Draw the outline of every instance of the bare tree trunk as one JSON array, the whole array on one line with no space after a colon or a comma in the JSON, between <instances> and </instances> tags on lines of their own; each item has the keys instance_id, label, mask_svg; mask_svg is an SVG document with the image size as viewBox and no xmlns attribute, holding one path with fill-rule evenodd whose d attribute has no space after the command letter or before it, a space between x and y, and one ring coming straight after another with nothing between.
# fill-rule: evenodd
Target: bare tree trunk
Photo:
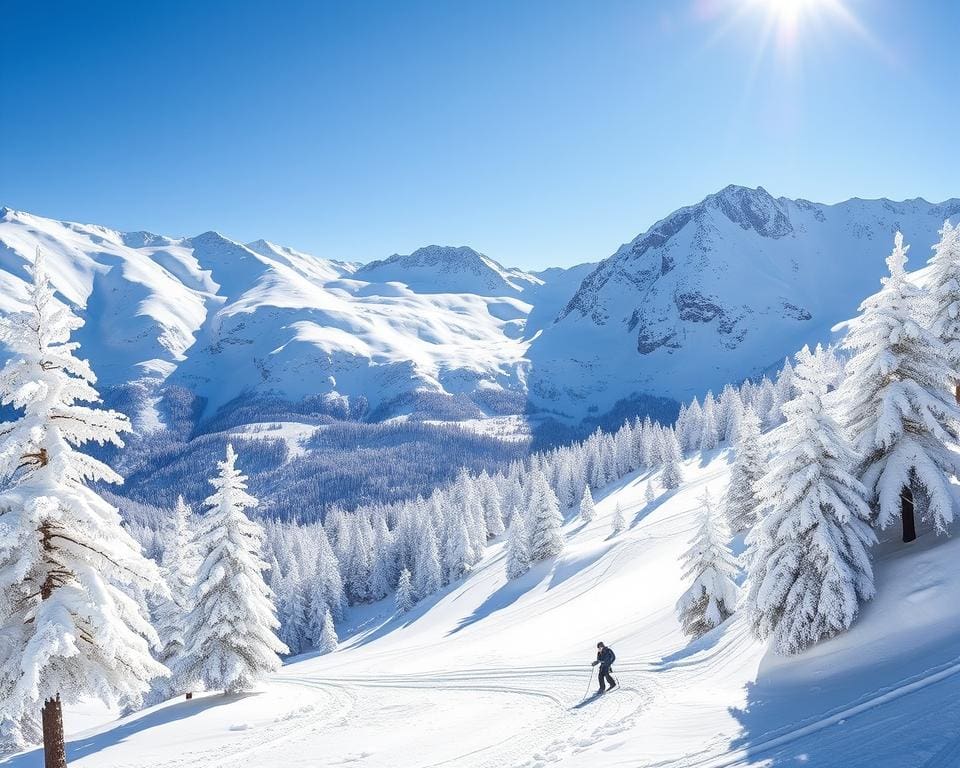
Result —
<instances>
[{"instance_id":1,"label":"bare tree trunk","mask_svg":"<svg viewBox=\"0 0 960 768\"><path fill-rule=\"evenodd\" d=\"M960 383L958 383L955 387L955 399L959 405L960 403Z\"/></svg>"},{"instance_id":2,"label":"bare tree trunk","mask_svg":"<svg viewBox=\"0 0 960 768\"><path fill-rule=\"evenodd\" d=\"M913 541L917 538L915 522L914 505L914 500L912 490L905 486L901 493L901 510L903 534L903 542L908 543Z\"/></svg>"},{"instance_id":3,"label":"bare tree trunk","mask_svg":"<svg viewBox=\"0 0 960 768\"><path fill-rule=\"evenodd\" d=\"M45 768L63 768L67 766L62 715L62 706L59 695L46 700L41 711ZM40 528L42 549L46 552L52 552L51 537L52 533L48 524L43 524ZM56 585L55 579L52 574L48 574L41 588L41 599L46 600L50 598ZM32 459L40 466L45 466L48 462L47 448L42 448Z\"/></svg>"},{"instance_id":4,"label":"bare tree trunk","mask_svg":"<svg viewBox=\"0 0 960 768\"><path fill-rule=\"evenodd\" d=\"M42 709L42 729L44 753L44 768L66 768L67 764L65 752L64 734L62 716L62 707L59 696L53 699L48 699Z\"/></svg>"}]
</instances>

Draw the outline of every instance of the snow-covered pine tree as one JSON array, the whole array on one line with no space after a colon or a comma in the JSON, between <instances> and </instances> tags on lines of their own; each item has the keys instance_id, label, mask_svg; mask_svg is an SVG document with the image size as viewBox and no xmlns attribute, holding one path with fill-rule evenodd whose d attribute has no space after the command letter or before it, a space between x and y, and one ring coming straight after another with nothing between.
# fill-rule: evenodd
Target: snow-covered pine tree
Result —
<instances>
[{"instance_id":1,"label":"snow-covered pine tree","mask_svg":"<svg viewBox=\"0 0 960 768\"><path fill-rule=\"evenodd\" d=\"M692 579L692 583L677 603L678 616L684 633L693 638L697 638L719 625L735 612L738 593L738 588L735 581L740 568L729 547L729 534L724 517L715 510L708 492L701 499L700 525L690 547L684 556L684 579Z\"/></svg>"},{"instance_id":2,"label":"snow-covered pine tree","mask_svg":"<svg viewBox=\"0 0 960 768\"><path fill-rule=\"evenodd\" d=\"M303 648L304 640L303 630L307 623L306 607L301 599L298 584L299 569L295 567L279 580L276 596L277 604L276 608L279 624L278 636L280 640L286 647L289 653L294 655L300 653Z\"/></svg>"},{"instance_id":3,"label":"snow-covered pine tree","mask_svg":"<svg viewBox=\"0 0 960 768\"><path fill-rule=\"evenodd\" d=\"M560 514L558 501L541 471L536 470L531 478L532 486L530 508L527 513L531 560L540 560L556 556L562 552L564 545L562 530L563 520Z\"/></svg>"},{"instance_id":4,"label":"snow-covered pine tree","mask_svg":"<svg viewBox=\"0 0 960 768\"><path fill-rule=\"evenodd\" d=\"M776 378L769 422L771 428L783 423L785 417L781 407L794 398L793 368L788 357L786 358L783 365Z\"/></svg>"},{"instance_id":5,"label":"snow-covered pine tree","mask_svg":"<svg viewBox=\"0 0 960 768\"><path fill-rule=\"evenodd\" d=\"M257 506L258 501L246 492L246 478L236 467L236 452L228 443L224 461L218 462L218 474L210 481L216 491L204 501L209 510L198 523L196 539L198 554L202 559L191 595L193 606L186 620L187 646L175 672L180 679L202 683L208 689L232 693L250 689L266 674L280 668L279 655L289 650L274 634L279 626L271 593L262 576L267 567L259 555L263 534L261 526L248 518L243 510Z\"/></svg>"},{"instance_id":6,"label":"snow-covered pine tree","mask_svg":"<svg viewBox=\"0 0 960 768\"><path fill-rule=\"evenodd\" d=\"M960 371L960 227L955 227L947 220L940 231L941 238L934 247L934 254L929 263L927 286L931 303L931 329L944 345L950 365L954 371ZM960 380L953 379L954 398L960 402Z\"/></svg>"},{"instance_id":7,"label":"snow-covered pine tree","mask_svg":"<svg viewBox=\"0 0 960 768\"><path fill-rule=\"evenodd\" d=\"M729 445L734 445L739 437L739 431L745 408L744 404L740 397L739 392L732 390L733 394L729 397L728 405L727 422L725 434L725 438Z\"/></svg>"},{"instance_id":8,"label":"snow-covered pine tree","mask_svg":"<svg viewBox=\"0 0 960 768\"><path fill-rule=\"evenodd\" d=\"M704 400L704 404L702 409L701 426L701 430L698 441L700 450L707 451L715 449L719 441L716 411L716 404L712 392L708 392Z\"/></svg>"},{"instance_id":9,"label":"snow-covered pine tree","mask_svg":"<svg viewBox=\"0 0 960 768\"><path fill-rule=\"evenodd\" d=\"M661 485L668 490L678 488L682 481L680 466L681 457L679 444L672 429L664 429L663 434L663 445L664 457L661 475Z\"/></svg>"},{"instance_id":10,"label":"snow-covered pine tree","mask_svg":"<svg viewBox=\"0 0 960 768\"><path fill-rule=\"evenodd\" d=\"M620 502L616 501L611 523L612 534L616 535L622 532L626 526L626 522Z\"/></svg>"},{"instance_id":11,"label":"snow-covered pine tree","mask_svg":"<svg viewBox=\"0 0 960 768\"><path fill-rule=\"evenodd\" d=\"M317 562L315 570L315 580L314 589L321 594L321 600L330 610L332 615L337 618L342 617L346 602L344 586L338 562L328 539L323 526L313 526L312 530L313 538L317 546Z\"/></svg>"},{"instance_id":12,"label":"snow-covered pine tree","mask_svg":"<svg viewBox=\"0 0 960 768\"><path fill-rule=\"evenodd\" d=\"M83 322L56 299L38 252L27 296L27 309L0 319L0 337L11 353L0 373L0 402L19 411L13 421L0 424L0 610L0 700L7 717L16 723L30 710L41 709L46 766L65 766L61 705L88 696L136 701L149 687L149 681L167 672L150 654L150 644L159 641L138 603L123 589L151 591L162 581L158 570L124 528L118 512L87 483L122 483L122 478L105 464L78 449L88 443L123 445L119 435L131 428L124 415L100 408L95 376L88 363L75 356L79 345L68 339Z\"/></svg>"},{"instance_id":13,"label":"snow-covered pine tree","mask_svg":"<svg viewBox=\"0 0 960 768\"><path fill-rule=\"evenodd\" d=\"M339 641L336 631L333 617L329 609L324 614L319 636L315 643L315 648L319 653L324 654L333 652L337 649Z\"/></svg>"},{"instance_id":14,"label":"snow-covered pine tree","mask_svg":"<svg viewBox=\"0 0 960 768\"><path fill-rule=\"evenodd\" d=\"M417 523L419 534L418 546L414 556L414 587L417 597L421 599L439 590L443 581L442 571L436 537L431 521L428 516L422 516Z\"/></svg>"},{"instance_id":15,"label":"snow-covered pine tree","mask_svg":"<svg viewBox=\"0 0 960 768\"><path fill-rule=\"evenodd\" d=\"M185 646L184 628L186 616L190 609L189 596L196 572L196 564L193 552L192 534L190 526L191 512L183 497L179 496L165 532L163 552L160 565L162 574L170 594L160 598L156 611L155 624L161 643L157 656L158 660L168 667L174 667ZM162 691L165 698L181 693L189 693L186 683L172 676L164 681Z\"/></svg>"},{"instance_id":16,"label":"snow-covered pine tree","mask_svg":"<svg viewBox=\"0 0 960 768\"><path fill-rule=\"evenodd\" d=\"M655 431L653 423L648 415L644 420L643 429L641 440L642 462L645 467L651 468L657 463L658 459Z\"/></svg>"},{"instance_id":17,"label":"snow-covered pine tree","mask_svg":"<svg viewBox=\"0 0 960 768\"><path fill-rule=\"evenodd\" d=\"M470 545L469 534L463 518L463 513L459 506L449 506L444 509L445 521L444 552L444 563L446 582L452 582L460 578L470 570Z\"/></svg>"},{"instance_id":18,"label":"snow-covered pine tree","mask_svg":"<svg viewBox=\"0 0 960 768\"><path fill-rule=\"evenodd\" d=\"M517 510L511 517L511 523L507 534L506 557L506 570L508 578L512 579L524 575L530 569L530 557L528 535L522 514Z\"/></svg>"},{"instance_id":19,"label":"snow-covered pine tree","mask_svg":"<svg viewBox=\"0 0 960 768\"><path fill-rule=\"evenodd\" d=\"M656 498L654 490L652 481L647 481L644 497L646 503L649 504L653 502Z\"/></svg>"},{"instance_id":20,"label":"snow-covered pine tree","mask_svg":"<svg viewBox=\"0 0 960 768\"><path fill-rule=\"evenodd\" d=\"M583 495L580 502L579 511L580 518L585 522L589 522L593 520L595 516L595 504L591 493L589 487L585 487Z\"/></svg>"},{"instance_id":21,"label":"snow-covered pine tree","mask_svg":"<svg viewBox=\"0 0 960 768\"><path fill-rule=\"evenodd\" d=\"M397 610L402 613L408 612L414 605L416 601L413 589L411 574L409 570L404 568L401 572L398 582L395 600Z\"/></svg>"},{"instance_id":22,"label":"snow-covered pine tree","mask_svg":"<svg viewBox=\"0 0 960 768\"><path fill-rule=\"evenodd\" d=\"M724 386L719 399L717 409L717 424L719 437L721 441L729 441L731 437L730 431L732 411L739 406L742 410L742 403L739 402L739 396L736 389L732 385L728 384Z\"/></svg>"},{"instance_id":23,"label":"snow-covered pine tree","mask_svg":"<svg viewBox=\"0 0 960 768\"><path fill-rule=\"evenodd\" d=\"M392 536L388 529L382 511L377 511L371 521L372 538L371 565L367 591L371 600L379 600L387 596L391 590L391 573L395 573L393 565Z\"/></svg>"},{"instance_id":24,"label":"snow-covered pine tree","mask_svg":"<svg viewBox=\"0 0 960 768\"><path fill-rule=\"evenodd\" d=\"M681 455L698 448L703 427L703 412L698 399L694 398L686 412L686 417L682 425L678 423L677 428L672 431L678 443L678 450Z\"/></svg>"},{"instance_id":25,"label":"snow-covered pine tree","mask_svg":"<svg viewBox=\"0 0 960 768\"><path fill-rule=\"evenodd\" d=\"M373 564L373 532L368 516L361 512L355 511L345 516L339 538L344 554L343 569L345 590L351 603L358 603L368 601L370 597L370 576Z\"/></svg>"},{"instance_id":26,"label":"snow-covered pine tree","mask_svg":"<svg viewBox=\"0 0 960 768\"><path fill-rule=\"evenodd\" d=\"M870 524L870 510L864 499L866 490L849 470L856 458L830 414L826 405L827 385L821 358L805 347L798 355L793 379L797 398L782 406L787 420L778 433L776 452L762 481L762 497L767 511L748 536L748 603L753 628L760 638L772 637L779 652L791 654L847 629L855 620L861 603L874 595L873 576L868 549L875 539Z\"/></svg>"},{"instance_id":27,"label":"snow-covered pine tree","mask_svg":"<svg viewBox=\"0 0 960 768\"><path fill-rule=\"evenodd\" d=\"M479 493L480 503L483 510L486 528L486 536L488 540L501 536L505 530L499 492L496 484L485 471L482 471L477 481L477 489Z\"/></svg>"},{"instance_id":28,"label":"snow-covered pine tree","mask_svg":"<svg viewBox=\"0 0 960 768\"><path fill-rule=\"evenodd\" d=\"M760 430L760 422L758 417L750 406L744 409L740 424L736 446L736 454L731 468L729 483L723 501L723 509L730 529L734 534L748 531L755 523L760 513L761 505L759 494L760 482L767 468Z\"/></svg>"},{"instance_id":29,"label":"snow-covered pine tree","mask_svg":"<svg viewBox=\"0 0 960 768\"><path fill-rule=\"evenodd\" d=\"M877 522L882 529L901 518L905 543L916 538L914 502L922 500L921 517L932 520L938 533L944 533L953 518L953 497L949 477L960 474L960 456L950 448L956 444L960 413L951 390L957 374L949 364L947 350L936 335L923 326L916 314L926 298L922 290L906 278L905 267L907 248L899 231L887 263L891 274L882 280L882 290L862 302L860 315L850 322L843 346L855 352L848 363L842 391L847 430L861 459L857 472L878 512Z\"/></svg>"},{"instance_id":30,"label":"snow-covered pine tree","mask_svg":"<svg viewBox=\"0 0 960 768\"><path fill-rule=\"evenodd\" d=\"M760 420L764 428L769 428L775 425L776 421L780 414L779 407L774 404L775 396L774 385L767 376L764 376L754 393L754 397L751 403Z\"/></svg>"}]
</instances>

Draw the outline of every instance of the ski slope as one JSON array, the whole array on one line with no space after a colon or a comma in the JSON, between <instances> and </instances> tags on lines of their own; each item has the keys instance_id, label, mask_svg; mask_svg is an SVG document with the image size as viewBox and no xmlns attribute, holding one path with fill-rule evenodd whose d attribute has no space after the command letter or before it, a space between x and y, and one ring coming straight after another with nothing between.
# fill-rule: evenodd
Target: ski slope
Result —
<instances>
[{"instance_id":1,"label":"ski slope","mask_svg":"<svg viewBox=\"0 0 960 768\"><path fill-rule=\"evenodd\" d=\"M169 703L91 728L90 714L67 712L71 764L85 768L170 768L252 766L367 766L371 768L597 766L911 766L937 768L960 764L960 618L953 602L960 586L960 543L924 532L915 544L902 546L893 531L875 550L878 595L850 632L791 659L776 656L752 638L740 615L692 645L680 633L673 606L683 589L679 559L695 529L694 512L705 489L717 499L727 482L728 450L685 461L683 487L645 504L646 473L634 474L597 494L597 518L586 526L570 513L565 554L511 583L505 579L502 544L494 544L473 574L398 617L389 601L353 610L341 628L342 648L329 656L296 658L255 693L230 697L214 694ZM589 665L599 639L616 649L620 690L584 702L585 692L595 684ZM629 528L615 538L608 533L615 502L624 508ZM33 750L0 763L15 768L42 765L42 753Z\"/></svg>"}]
</instances>

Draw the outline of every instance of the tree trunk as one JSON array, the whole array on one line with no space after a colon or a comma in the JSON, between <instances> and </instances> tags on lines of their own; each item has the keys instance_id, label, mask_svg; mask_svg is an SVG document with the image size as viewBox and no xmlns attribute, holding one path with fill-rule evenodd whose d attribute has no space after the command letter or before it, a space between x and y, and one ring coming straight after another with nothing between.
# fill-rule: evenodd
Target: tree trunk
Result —
<instances>
[{"instance_id":1,"label":"tree trunk","mask_svg":"<svg viewBox=\"0 0 960 768\"><path fill-rule=\"evenodd\" d=\"M42 729L44 753L44 768L67 768L65 749L61 702L59 697L47 700L42 709Z\"/></svg>"},{"instance_id":2,"label":"tree trunk","mask_svg":"<svg viewBox=\"0 0 960 768\"><path fill-rule=\"evenodd\" d=\"M960 383L958 383L955 387L955 399L959 405L960 403Z\"/></svg>"},{"instance_id":3,"label":"tree trunk","mask_svg":"<svg viewBox=\"0 0 960 768\"><path fill-rule=\"evenodd\" d=\"M901 493L901 510L903 534L903 542L908 543L914 541L917 537L916 533L914 507L914 500L912 490L908 487L904 487Z\"/></svg>"}]
</instances>

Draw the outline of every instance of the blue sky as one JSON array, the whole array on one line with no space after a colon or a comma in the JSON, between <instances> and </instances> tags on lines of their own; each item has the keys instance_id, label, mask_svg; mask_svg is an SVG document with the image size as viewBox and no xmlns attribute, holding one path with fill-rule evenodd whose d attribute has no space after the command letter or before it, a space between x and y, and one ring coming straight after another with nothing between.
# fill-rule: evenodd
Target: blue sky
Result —
<instances>
[{"instance_id":1,"label":"blue sky","mask_svg":"<svg viewBox=\"0 0 960 768\"><path fill-rule=\"evenodd\" d=\"M960 195L960 44L960 3L924 0L681 0L665 2L315 2L36 2L3 3L4 44L0 49L0 204L60 218L185 236L213 228L242 241L261 237L333 258L366 261L431 243L468 244L508 264L534 268L602 259L658 219L730 183L763 186L774 194L832 203L852 196L941 199Z\"/></svg>"}]
</instances>

